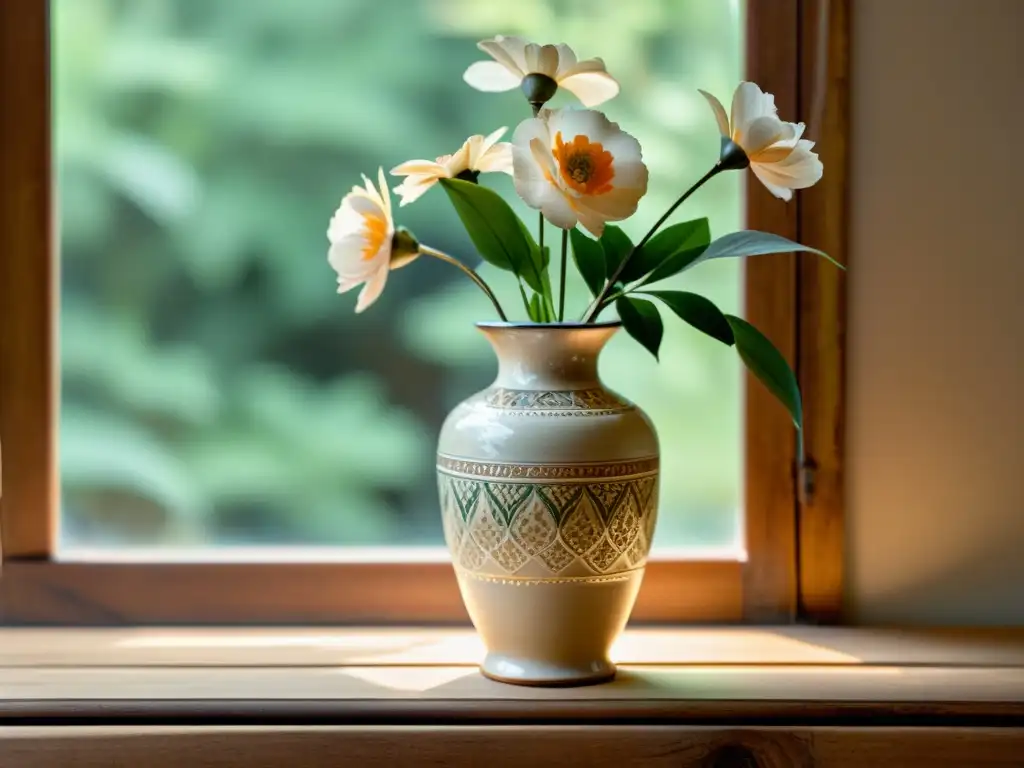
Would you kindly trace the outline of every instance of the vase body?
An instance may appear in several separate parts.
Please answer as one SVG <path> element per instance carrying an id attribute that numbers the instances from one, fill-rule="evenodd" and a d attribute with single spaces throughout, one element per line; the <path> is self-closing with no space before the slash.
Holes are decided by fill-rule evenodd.
<path id="1" fill-rule="evenodd" d="M 536 685 L 566 685 L 599 682 L 615 675 L 607 651 L 626 624 L 640 586 L 656 522 L 659 451 L 655 432 L 643 411 L 603 386 L 597 374 L 598 355 L 619 324 L 547 325 L 495 323 L 478 325 L 498 354 L 499 372 L 494 385 L 459 404 L 446 419 L 439 441 L 437 466 L 444 531 L 465 605 L 487 649 L 482 673 L 500 681 Z"/>

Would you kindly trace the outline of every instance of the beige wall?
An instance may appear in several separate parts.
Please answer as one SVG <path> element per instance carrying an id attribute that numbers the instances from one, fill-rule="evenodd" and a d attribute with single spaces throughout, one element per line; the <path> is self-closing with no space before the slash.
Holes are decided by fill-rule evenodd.
<path id="1" fill-rule="evenodd" d="M 848 449 L 848 604 L 852 617 L 861 622 L 948 624 L 1024 624 L 1024 52 L 1024 0 L 853 0 L 852 268 L 849 274 L 850 303 Z"/>

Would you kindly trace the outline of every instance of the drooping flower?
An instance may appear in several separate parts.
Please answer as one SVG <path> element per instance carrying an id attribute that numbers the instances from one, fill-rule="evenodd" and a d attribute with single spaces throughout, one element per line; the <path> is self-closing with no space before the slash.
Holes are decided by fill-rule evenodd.
<path id="1" fill-rule="evenodd" d="M 439 157 L 434 161 L 424 160 L 410 160 L 392 169 L 390 174 L 407 177 L 393 191 L 402 197 L 400 205 L 404 206 L 416 200 L 441 178 L 469 178 L 473 180 L 482 172 L 504 172 L 512 175 L 511 143 L 498 141 L 507 130 L 505 126 L 486 136 L 476 135 L 469 137 L 460 149 L 453 154 Z"/>
<path id="2" fill-rule="evenodd" d="M 810 187 L 820 179 L 823 173 L 823 167 L 816 153 L 812 152 L 813 142 L 801 138 L 805 128 L 804 123 L 790 123 L 779 119 L 773 94 L 764 93 L 754 82 L 742 82 L 735 91 L 729 116 L 716 96 L 701 90 L 700 92 L 710 104 L 723 137 L 730 139 L 743 150 L 753 172 L 773 195 L 787 201 L 792 198 L 792 190 Z"/>
<path id="3" fill-rule="evenodd" d="M 465 71 L 464 78 L 467 83 L 478 90 L 489 92 L 500 92 L 522 87 L 531 103 L 542 104 L 553 96 L 558 87 L 564 87 L 575 95 L 585 107 L 593 107 L 617 95 L 619 91 L 619 84 L 607 71 L 603 60 L 596 58 L 579 61 L 569 45 L 538 45 L 519 37 L 499 35 L 492 39 L 481 41 L 477 46 L 495 60 L 475 62 Z"/>
<path id="4" fill-rule="evenodd" d="M 382 167 L 378 172 L 379 189 L 364 175 L 364 187 L 354 186 L 351 192 L 345 196 L 330 222 L 327 234 L 330 242 L 328 262 L 338 275 L 338 294 L 365 284 L 357 299 L 356 312 L 361 312 L 371 305 L 383 291 L 389 271 L 407 265 L 419 255 L 415 240 L 403 230 L 396 231 L 392 215 L 390 195 Z"/>
<path id="5" fill-rule="evenodd" d="M 606 222 L 623 220 L 634 213 L 640 199 L 647 191 L 648 169 L 643 162 L 639 142 L 598 111 L 565 109 L 552 111 L 544 109 L 534 118 L 526 120 L 517 127 L 513 140 L 514 181 L 517 192 L 530 207 L 540 210 L 548 221 L 563 229 L 571 229 L 578 223 L 597 236 L 601 236 Z"/>

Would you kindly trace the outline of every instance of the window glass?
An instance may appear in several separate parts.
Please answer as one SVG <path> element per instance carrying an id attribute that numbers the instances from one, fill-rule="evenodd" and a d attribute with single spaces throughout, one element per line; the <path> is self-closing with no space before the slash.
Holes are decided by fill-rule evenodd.
<path id="1" fill-rule="evenodd" d="M 449 408 L 490 382 L 496 370 L 491 351 L 472 323 L 494 315 L 485 297 L 452 267 L 425 259 L 393 276 L 381 300 L 367 313 L 354 315 L 355 292 L 338 297 L 326 256 L 326 225 L 341 197 L 364 172 L 454 151 L 468 135 L 516 126 L 529 112 L 519 93 L 480 94 L 462 82 L 464 68 L 483 57 L 474 42 L 499 32 L 572 45 L 581 57 L 601 56 L 622 84 L 622 94 L 600 108 L 641 141 L 651 172 L 650 192 L 626 230 L 636 238 L 717 157 L 718 129 L 697 87 L 728 97 L 741 75 L 742 9 L 738 2 L 695 0 L 292 0 L 53 0 L 54 131 L 61 260 L 61 554 L 132 548 L 178 550 L 211 547 L 440 545 L 442 538 L 433 471 L 435 437 Z M 739 540 L 742 457 L 740 365 L 733 352 L 668 317 L 661 364 L 620 334 L 603 356 L 602 372 L 609 385 L 645 407 L 658 428 L 664 454 L 658 548 L 734 547 Z M 444 194 L 436 188 L 399 217 L 420 239 L 474 263 L 474 252 Z M 714 235 L 741 224 L 741 178 L 732 174 L 719 177 L 688 202 L 685 217 L 710 216 Z M 737 263 L 710 263 L 675 281 L 735 313 L 740 305 L 741 274 Z M 508 309 L 519 306 L 518 291 L 506 275 L 481 268 Z M 569 285 L 568 307 L 581 313 L 588 297 L 578 279 Z M 484 179 L 514 199 L 508 177 Z"/>

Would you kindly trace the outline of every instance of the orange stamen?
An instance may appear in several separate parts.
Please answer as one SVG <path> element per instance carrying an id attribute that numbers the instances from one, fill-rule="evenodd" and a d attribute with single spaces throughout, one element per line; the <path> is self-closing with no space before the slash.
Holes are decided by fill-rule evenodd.
<path id="1" fill-rule="evenodd" d="M 365 244 L 360 257 L 365 261 L 371 260 L 379 251 L 387 234 L 387 222 L 384 216 L 377 212 L 363 213 Z"/>
<path id="2" fill-rule="evenodd" d="M 600 143 L 592 142 L 584 135 L 578 135 L 568 144 L 563 141 L 562 134 L 558 132 L 555 138 L 555 147 L 554 154 L 563 180 L 572 188 L 581 194 L 592 195 L 600 195 L 613 190 L 612 181 L 614 177 L 613 156 Z"/>

